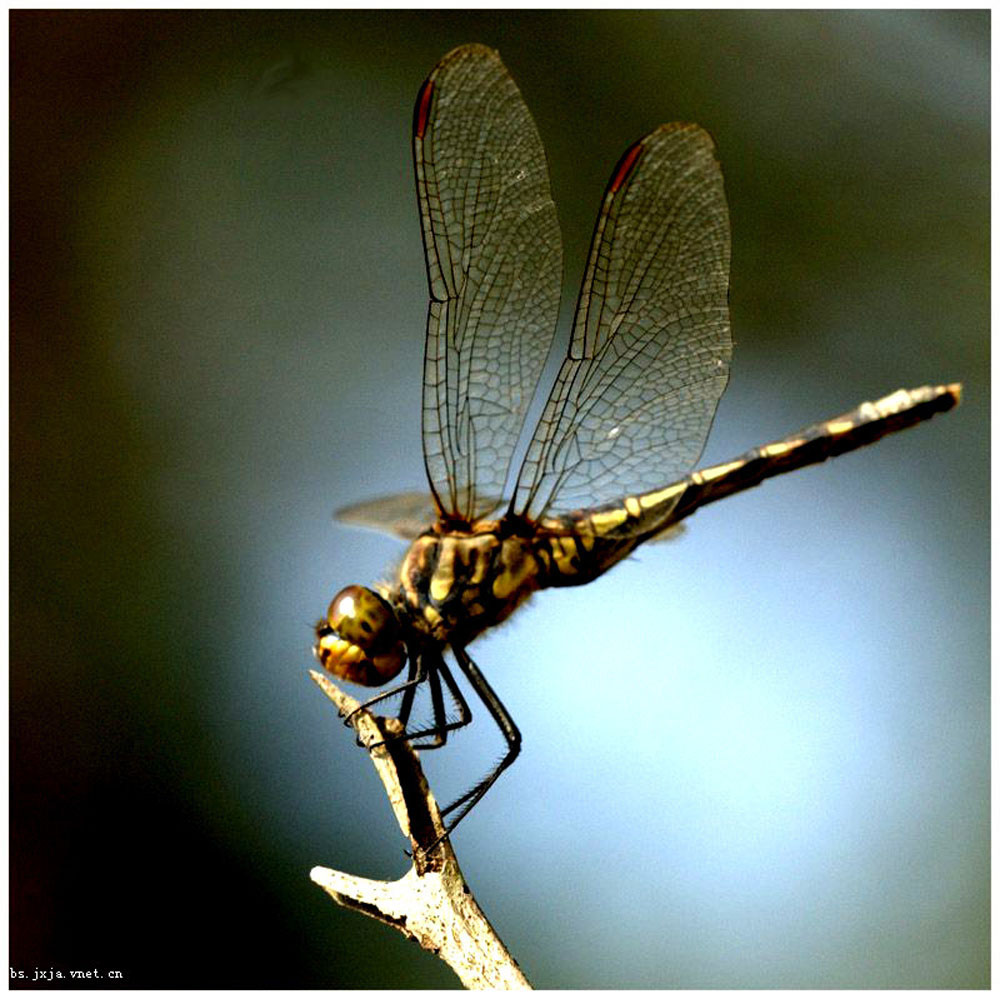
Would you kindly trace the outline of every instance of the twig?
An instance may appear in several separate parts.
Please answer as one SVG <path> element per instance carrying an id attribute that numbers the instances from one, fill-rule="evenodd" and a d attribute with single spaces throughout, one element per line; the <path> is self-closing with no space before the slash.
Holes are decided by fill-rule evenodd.
<path id="1" fill-rule="evenodd" d="M 428 849 L 443 832 L 442 819 L 415 752 L 405 739 L 383 740 L 402 731 L 399 721 L 360 711 L 351 720 L 383 783 L 401 831 L 410 838 L 413 863 L 408 873 L 394 883 L 372 880 L 317 866 L 310 872 L 311 879 L 325 889 L 338 904 L 366 914 L 393 927 L 445 961 L 468 989 L 532 989 L 530 984 L 484 915 L 466 884 L 448 838 L 443 839 L 428 853 Z M 312 678 L 336 706 L 341 716 L 348 716 L 359 704 L 322 674 L 311 670 Z"/>

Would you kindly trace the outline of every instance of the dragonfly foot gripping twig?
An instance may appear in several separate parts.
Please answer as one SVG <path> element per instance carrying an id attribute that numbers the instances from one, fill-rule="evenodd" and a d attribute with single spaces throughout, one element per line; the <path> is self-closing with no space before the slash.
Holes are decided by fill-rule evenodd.
<path id="1" fill-rule="evenodd" d="M 414 861 L 408 873 L 394 883 L 372 880 L 321 867 L 314 867 L 310 876 L 340 905 L 364 913 L 391 926 L 444 960 L 469 989 L 528 989 L 532 988 L 477 904 L 464 879 L 448 838 L 434 844 L 444 831 L 437 805 L 424 777 L 417 755 L 405 740 L 388 738 L 402 730 L 395 719 L 378 717 L 366 711 L 357 711 L 358 703 L 322 674 L 311 670 L 311 676 L 344 716 L 356 711 L 351 720 L 363 745 L 369 746 L 371 758 L 386 791 L 400 829 L 410 840 Z"/>

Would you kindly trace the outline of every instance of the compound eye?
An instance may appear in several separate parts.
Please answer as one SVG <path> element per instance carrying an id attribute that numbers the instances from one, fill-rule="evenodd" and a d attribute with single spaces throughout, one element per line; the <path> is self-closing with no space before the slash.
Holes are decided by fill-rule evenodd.
<path id="1" fill-rule="evenodd" d="M 391 607 L 380 595 L 365 587 L 354 585 L 341 590 L 334 598 L 329 607 L 327 617 L 330 627 L 341 637 L 371 652 L 378 651 L 380 646 L 390 645 L 398 638 L 399 626 Z"/>
<path id="2" fill-rule="evenodd" d="M 400 637 L 399 623 L 390 605 L 378 594 L 367 588 L 355 585 L 345 588 L 336 595 L 329 607 L 326 621 L 321 623 L 317 631 L 316 654 L 325 668 L 343 679 L 368 686 L 381 685 L 398 674 L 406 663 L 406 648 Z"/>

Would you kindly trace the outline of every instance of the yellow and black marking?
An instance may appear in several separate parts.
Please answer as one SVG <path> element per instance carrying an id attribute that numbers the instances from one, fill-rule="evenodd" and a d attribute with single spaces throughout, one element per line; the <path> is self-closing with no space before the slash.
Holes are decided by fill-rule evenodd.
<path id="1" fill-rule="evenodd" d="M 401 612 L 424 635 L 441 642 L 467 642 L 487 628 L 506 619 L 523 600 L 543 585 L 542 563 L 533 550 L 533 541 L 522 535 L 499 536 L 495 523 L 488 523 L 470 532 L 428 532 L 414 542 L 399 568 L 397 597 Z"/>

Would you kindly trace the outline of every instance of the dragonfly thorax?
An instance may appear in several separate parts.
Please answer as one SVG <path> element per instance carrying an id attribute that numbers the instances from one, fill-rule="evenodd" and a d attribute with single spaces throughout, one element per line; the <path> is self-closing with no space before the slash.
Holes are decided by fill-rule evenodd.
<path id="1" fill-rule="evenodd" d="M 416 539 L 404 557 L 397 575 L 397 591 L 393 596 L 399 615 L 422 636 L 442 644 L 467 643 L 490 627 L 503 621 L 532 593 L 544 585 L 541 566 L 529 538 L 501 531 L 496 523 L 473 528 L 467 532 L 429 532 Z"/>

